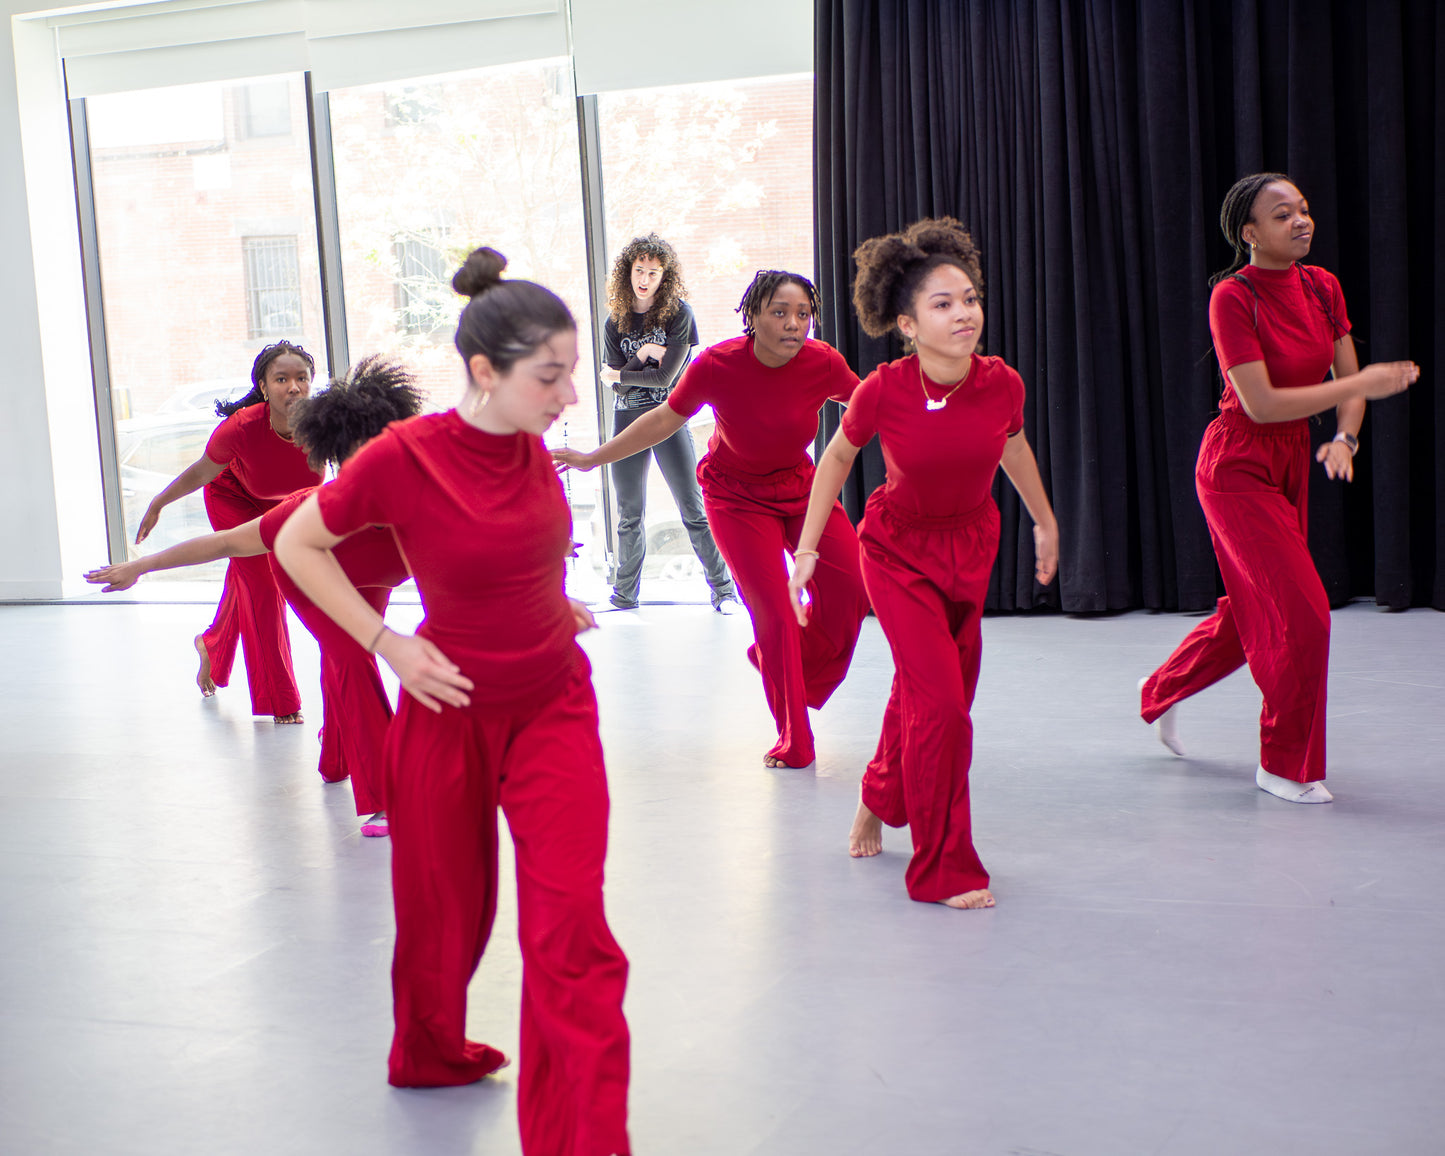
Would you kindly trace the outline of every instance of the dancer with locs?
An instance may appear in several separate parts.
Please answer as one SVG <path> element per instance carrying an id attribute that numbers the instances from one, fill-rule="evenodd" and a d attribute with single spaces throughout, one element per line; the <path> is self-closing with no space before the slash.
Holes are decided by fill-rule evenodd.
<path id="1" fill-rule="evenodd" d="M 393 713 L 373 657 L 341 630 L 303 595 L 271 555 L 274 577 L 288 603 L 316 640 L 320 651 L 323 712 L 319 774 L 331 784 L 350 778 L 363 837 L 388 834 L 381 769 L 382 745 Z M 346 378 L 299 402 L 291 414 L 295 443 L 307 453 L 310 465 L 319 472 L 328 464 L 340 466 L 389 423 L 418 414 L 422 401 L 409 372 L 373 356 L 360 362 Z M 91 571 L 84 577 L 107 593 L 129 589 L 146 573 L 202 564 L 221 559 L 268 555 L 281 526 L 315 488 L 311 487 L 292 494 L 262 515 L 240 526 L 192 539 L 151 555 Z M 384 615 L 392 590 L 410 576 L 390 529 L 371 526 L 340 543 L 334 553 L 345 574 L 378 613 Z"/>
<path id="2" fill-rule="evenodd" d="M 393 969 L 395 1024 L 388 1078 L 397 1087 L 472 1083 L 504 1065 L 499 1050 L 465 1039 L 467 986 L 482 957 L 497 906 L 498 808 L 505 813 L 516 850 L 519 937 L 523 962 L 519 1115 L 523 1152 L 533 1156 L 602 1156 L 627 1153 L 628 1030 L 621 1010 L 628 964 L 607 926 L 602 901 L 608 798 L 589 663 L 574 636 L 594 623 L 586 608 L 563 593 L 564 563 L 572 548 L 570 513 L 541 436 L 576 398 L 577 324 L 563 302 L 539 284 L 501 278 L 506 261 L 486 247 L 473 252 L 452 282 L 468 298 L 455 337 L 469 380 L 459 408 L 392 425 L 296 511 L 277 536 L 276 555 L 306 595 L 348 634 L 395 669 L 405 690 L 386 743 L 386 780 L 397 932 Z M 394 633 L 347 579 L 330 553 L 345 538 L 374 524 L 391 527 L 417 581 L 428 614 L 415 636 Z"/>
<path id="3" fill-rule="evenodd" d="M 1263 695 L 1256 786 L 1274 796 L 1295 803 L 1329 803 L 1334 798 L 1326 786 L 1326 701 L 1331 612 L 1307 543 L 1307 502 L 1310 461 L 1309 417 L 1334 407 L 1338 433 L 1315 454 L 1329 479 L 1350 480 L 1367 401 L 1384 399 L 1405 390 L 1418 378 L 1419 366 L 1406 360 L 1359 368 L 1342 291 L 1333 274 L 1306 264 L 1315 228 L 1305 197 L 1284 173 L 1258 173 L 1237 181 L 1224 198 L 1220 228 L 1236 254 L 1232 265 L 1214 277 L 1209 314 L 1214 347 L 1225 383 L 1218 416 L 1205 431 L 1196 466 L 1196 489 L 1208 524 L 1226 591 L 1213 614 L 1194 628 L 1161 667 L 1139 683 L 1142 719 L 1156 725 L 1159 738 L 1177 756 L 1186 753 L 1178 730 L 1177 705 L 1246 664 Z"/>
<path id="4" fill-rule="evenodd" d="M 807 277 L 771 269 L 757 273 L 737 307 L 744 319 L 744 334 L 702 351 L 666 402 L 591 453 L 557 449 L 552 456 L 564 466 L 585 470 L 627 457 L 670 436 L 707 403 L 712 406 L 717 425 L 698 472 L 710 526 L 751 617 L 755 640 L 747 655 L 760 674 L 779 738 L 763 758 L 770 768 L 803 768 L 813 763 L 817 754 L 807 709 L 822 707 L 846 675 L 868 605 L 859 568 L 857 537 L 840 505 L 832 505 L 820 530 L 809 589 L 810 613 L 801 627 L 792 614 L 785 554 L 796 548 L 815 467 L 806 452 L 816 435 L 819 409 L 825 400 L 847 401 L 858 380 L 836 349 L 808 337 L 819 311 L 816 290 Z"/>
<path id="5" fill-rule="evenodd" d="M 970 714 L 980 667 L 982 610 L 999 540 L 999 516 L 990 487 L 1001 465 L 1034 520 L 1037 581 L 1048 584 L 1058 568 L 1058 528 L 1023 427 L 1024 382 L 1003 360 L 976 352 L 983 325 L 980 260 L 971 237 L 955 219 L 920 220 L 904 232 L 871 239 L 858 248 L 854 303 L 863 330 L 874 337 L 896 330 L 917 353 L 879 367 L 860 384 L 819 463 L 790 585 L 800 623 L 806 616 L 801 592 L 811 578 L 823 526 L 860 449 L 878 435 L 887 468 L 887 482 L 870 496 L 859 532 L 864 580 L 894 658 L 895 674 L 876 753 L 864 775 L 849 847 L 855 858 L 881 852 L 881 824 L 910 827 L 914 852 L 904 877 L 910 898 L 960 908 L 992 907 L 989 878 L 972 843 L 969 787 L 973 732 Z"/>
<path id="6" fill-rule="evenodd" d="M 291 411 L 296 402 L 308 396 L 316 365 L 311 355 L 298 345 L 282 341 L 262 349 L 251 369 L 252 390 L 236 402 L 217 402 L 217 413 L 226 418 L 210 437 L 204 453 L 151 501 L 137 529 L 136 544 L 146 540 L 165 506 L 203 486 L 207 516 L 216 531 L 234 528 L 259 516 L 294 491 L 319 484 L 322 476 L 308 466 L 305 454 L 292 441 Z M 200 660 L 197 683 L 206 698 L 228 684 L 238 639 L 242 643 L 253 714 L 273 716 L 276 723 L 302 723 L 283 600 L 266 558 L 234 556 L 228 565 L 214 621 L 194 641 Z"/>
<path id="7" fill-rule="evenodd" d="M 598 376 L 617 393 L 612 432 L 619 435 L 638 419 L 663 404 L 687 365 L 699 338 L 694 313 L 686 301 L 681 266 L 674 248 L 656 233 L 634 238 L 616 257 L 608 285 L 609 313 L 604 326 L 604 367 Z M 645 513 L 650 458 L 655 458 L 675 501 L 693 550 L 704 569 L 714 609 L 730 615 L 737 607 L 733 584 L 710 531 L 696 475 L 697 461 L 691 432 L 685 425 L 649 449 L 614 462 L 611 467 L 618 508 L 618 557 L 611 604 L 621 610 L 637 607 L 646 548 Z"/>

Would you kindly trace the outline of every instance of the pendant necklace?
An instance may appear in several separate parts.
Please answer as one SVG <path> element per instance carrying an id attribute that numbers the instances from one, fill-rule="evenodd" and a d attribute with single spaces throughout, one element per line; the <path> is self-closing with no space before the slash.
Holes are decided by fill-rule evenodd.
<path id="1" fill-rule="evenodd" d="M 968 376 L 967 372 L 942 398 L 936 400 L 929 396 L 923 373 L 920 358 L 918 364 L 920 385 L 925 398 L 925 408 L 929 411 L 936 411 L 944 409 L 948 400 L 962 385 Z"/>

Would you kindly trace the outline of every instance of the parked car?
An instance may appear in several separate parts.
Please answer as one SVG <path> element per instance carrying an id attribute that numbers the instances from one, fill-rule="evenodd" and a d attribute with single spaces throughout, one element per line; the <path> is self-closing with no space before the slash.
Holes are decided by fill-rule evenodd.
<path id="1" fill-rule="evenodd" d="M 117 453 L 129 558 L 153 553 L 211 531 L 201 491 L 197 491 L 168 506 L 151 535 L 139 547 L 133 542 L 137 527 L 152 499 L 204 452 L 207 441 L 220 420 L 212 410 L 194 409 L 116 422 Z M 224 572 L 225 562 L 215 563 L 157 574 L 187 580 L 218 578 Z"/>
<path id="2" fill-rule="evenodd" d="M 251 390 L 252 383 L 248 377 L 218 379 L 193 383 L 182 387 L 157 408 L 156 414 L 187 413 L 194 411 L 206 411 L 216 420 L 215 407 L 216 402 L 237 400 Z"/>

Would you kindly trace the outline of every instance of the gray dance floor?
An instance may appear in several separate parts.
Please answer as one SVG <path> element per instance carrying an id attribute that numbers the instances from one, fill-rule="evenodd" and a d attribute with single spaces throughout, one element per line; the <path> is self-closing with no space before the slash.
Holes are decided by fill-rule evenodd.
<path id="1" fill-rule="evenodd" d="M 764 771 L 771 731 L 759 683 L 743 656 L 749 624 L 686 605 L 607 613 L 586 644 L 595 666 L 613 794 L 608 901 L 614 931 L 633 961 L 627 1008 L 633 1032 L 632 1134 L 638 1156 L 1184 1156 L 1440 1154 L 1445 1137 L 1445 614 L 1387 614 L 1361 603 L 1335 614 L 1330 715 L 1332 806 L 1290 806 L 1255 789 L 1257 691 L 1241 673 L 1186 706 L 1182 722 L 1190 758 L 1173 759 L 1136 718 L 1135 681 L 1166 655 L 1195 619 L 1168 615 L 987 620 L 974 775 L 975 829 L 1000 905 L 963 913 L 906 900 L 907 832 L 889 831 L 878 860 L 850 861 L 844 841 L 888 687 L 891 666 L 876 622 L 868 622 L 851 678 L 816 720 L 821 758 L 813 771 Z M 191 637 L 209 618 L 204 605 L 0 606 L 0 1150 L 8 1154 L 516 1154 L 515 1069 L 470 1088 L 405 1092 L 388 1088 L 390 910 L 387 841 L 360 838 L 347 786 L 323 786 L 316 774 L 316 656 L 308 635 L 293 626 L 309 726 L 283 727 L 249 717 L 243 684 L 203 702 L 194 691 Z M 471 1034 L 514 1052 L 520 975 L 509 866 L 494 943 L 471 989 Z"/>

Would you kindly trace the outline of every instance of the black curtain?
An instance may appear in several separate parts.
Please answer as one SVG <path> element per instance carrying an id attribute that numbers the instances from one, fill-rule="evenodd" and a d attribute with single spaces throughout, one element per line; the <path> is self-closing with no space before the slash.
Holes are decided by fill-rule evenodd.
<path id="1" fill-rule="evenodd" d="M 894 342 L 866 338 L 851 312 L 852 253 L 861 241 L 926 216 L 955 215 L 972 231 L 984 255 L 985 351 L 1002 355 L 1027 382 L 1026 428 L 1061 525 L 1061 582 L 1046 592 L 1033 584 L 1030 524 L 1006 479 L 995 483 L 1004 526 L 989 608 L 1011 610 L 1051 604 L 1068 611 L 1208 608 L 1220 590 L 1212 548 L 1193 485 L 1195 455 L 1222 388 L 1207 329 L 1208 276 L 1230 260 L 1217 221 L 1222 195 L 1238 176 L 1267 169 L 1289 172 L 1309 199 L 1317 224 L 1310 260 L 1340 277 L 1362 362 L 1413 358 L 1423 375 L 1407 396 L 1369 405 L 1353 485 L 1329 482 L 1318 466 L 1311 477 L 1310 542 L 1332 603 L 1369 595 L 1388 608 L 1445 604 L 1445 389 L 1436 376 L 1445 359 L 1445 9 L 1434 0 L 1112 0 L 818 0 L 816 7 L 816 255 L 823 309 L 820 331 L 862 374 L 900 352 Z M 884 474 L 876 445 L 866 450 L 844 494 L 852 517 Z M 1317 443 L 1335 434 L 1332 414 L 1312 423 Z"/>

